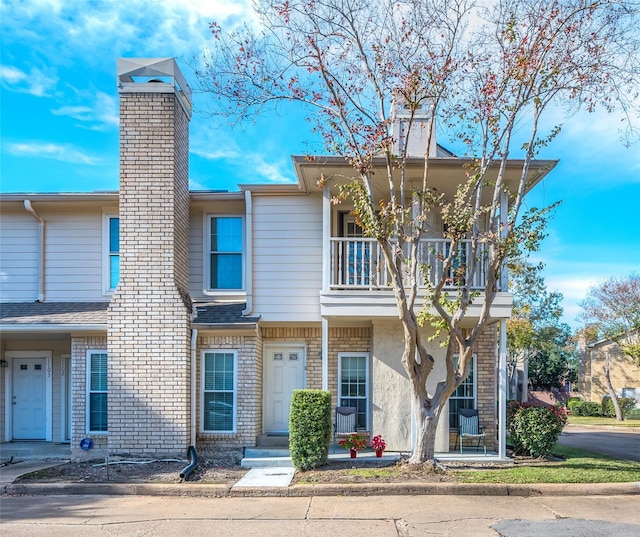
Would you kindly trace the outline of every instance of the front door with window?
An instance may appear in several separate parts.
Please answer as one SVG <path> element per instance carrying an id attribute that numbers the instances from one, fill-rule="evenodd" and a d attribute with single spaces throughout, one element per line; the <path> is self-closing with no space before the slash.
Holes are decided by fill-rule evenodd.
<path id="1" fill-rule="evenodd" d="M 45 440 L 47 431 L 46 422 L 47 417 L 46 384 L 46 358 L 14 358 L 12 366 L 13 370 L 12 391 L 12 409 L 13 439 L 18 440 Z"/>
<path id="2" fill-rule="evenodd" d="M 265 347 L 264 358 L 264 423 L 263 427 L 265 434 L 287 434 L 289 429 L 289 414 L 293 390 L 305 388 L 305 349 L 303 345 L 297 346 L 273 346 Z"/>

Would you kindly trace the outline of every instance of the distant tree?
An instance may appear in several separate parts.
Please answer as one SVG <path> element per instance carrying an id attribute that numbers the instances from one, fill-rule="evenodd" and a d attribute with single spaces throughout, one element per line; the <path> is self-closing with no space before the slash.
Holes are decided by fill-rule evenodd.
<path id="1" fill-rule="evenodd" d="M 588 328 L 587 332 L 592 340 L 608 338 L 618 343 L 622 351 L 633 359 L 636 365 L 640 368 L 640 274 L 634 273 L 628 276 L 619 278 L 613 277 L 598 285 L 593 286 L 588 290 L 586 298 L 580 303 L 582 310 L 581 319 Z M 603 373 L 606 386 L 614 406 L 617 420 L 622 421 L 624 416 L 619 404 L 617 395 L 613 386 L 610 375 L 611 361 L 610 353 L 606 353 Z"/>
<path id="2" fill-rule="evenodd" d="M 558 133 L 558 128 L 542 129 L 546 115 L 556 120 L 580 108 L 615 107 L 631 112 L 638 79 L 637 4 L 610 0 L 508 0 L 492 2 L 457 0 L 255 0 L 256 19 L 228 33 L 212 22 L 213 43 L 204 53 L 197 73 L 203 90 L 210 92 L 219 106 L 213 111 L 234 121 L 253 120 L 267 107 L 293 101 L 308 105 L 313 123 L 330 154 L 342 156 L 354 169 L 336 202 L 348 199 L 366 236 L 377 239 L 393 289 L 404 338 L 402 364 L 408 375 L 416 431 L 411 463 L 434 461 L 435 430 L 447 400 L 468 375 L 475 344 L 488 323 L 498 289 L 503 262 L 524 247 L 532 251 L 539 247 L 548 213 L 538 209 L 522 209 L 536 155 Z M 432 159 L 424 158 L 417 185 L 409 179 L 406 150 L 398 151 L 392 133 L 394 103 L 400 104 L 409 116 L 405 135 L 421 130 L 425 157 L 435 154 L 432 135 L 437 123 L 453 134 L 471 156 L 456 193 L 448 199 L 432 189 Z M 420 242 L 434 214 L 443 221 L 450 247 L 442 259 L 442 277 L 426 289 L 419 287 L 420 259 Z M 426 383 L 435 366 L 419 324 L 430 323 L 446 347 L 446 375 L 430 393 Z M 456 276 L 457 292 L 449 291 L 449 273 L 456 270 L 463 241 L 470 241 L 465 272 Z M 517 155 L 522 157 L 514 184 L 507 188 L 507 164 Z M 382 202 L 375 197 L 374 174 L 386 184 Z M 471 323 L 466 317 L 473 303 L 482 299 L 482 307 Z M 483 291 L 479 293 L 469 284 L 482 273 Z M 416 121 L 416 114 L 429 111 L 426 123 Z M 334 178 L 323 177 L 320 186 Z"/>
<path id="3" fill-rule="evenodd" d="M 560 320 L 564 312 L 561 303 L 563 296 L 560 292 L 548 292 L 542 273 L 544 266 L 540 264 L 535 265 L 521 259 L 510 262 L 510 288 L 513 292 L 514 302 L 511 318 L 507 322 L 507 341 L 510 384 L 514 385 L 517 367 L 527 366 L 529 381 L 533 389 L 560 387 L 567 381 L 573 380 L 575 375 L 574 356 L 571 343 L 571 328 Z"/>

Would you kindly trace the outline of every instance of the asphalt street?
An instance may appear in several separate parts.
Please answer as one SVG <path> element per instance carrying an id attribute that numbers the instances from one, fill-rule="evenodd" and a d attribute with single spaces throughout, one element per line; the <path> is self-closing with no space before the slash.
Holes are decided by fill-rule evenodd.
<path id="1" fill-rule="evenodd" d="M 266 537 L 358 535 L 374 535 L 378 537 L 451 536 L 489 537 L 569 537 L 637 537 L 640 533 L 640 514 L 638 496 L 547 496 L 537 497 L 426 495 L 400 496 L 261 497 L 228 498 L 125 496 L 68 496 L 4 496 L 1 502 L 0 535 L 16 537 L 101 537 L 105 535 L 170 537 L 181 536 L 253 536 Z"/>
<path id="2" fill-rule="evenodd" d="M 590 428 L 573 425 L 567 425 L 559 438 L 558 443 L 562 445 L 588 450 L 619 458 L 636 461 L 640 461 L 640 432 L 621 432 L 621 429 L 611 430 Z"/>

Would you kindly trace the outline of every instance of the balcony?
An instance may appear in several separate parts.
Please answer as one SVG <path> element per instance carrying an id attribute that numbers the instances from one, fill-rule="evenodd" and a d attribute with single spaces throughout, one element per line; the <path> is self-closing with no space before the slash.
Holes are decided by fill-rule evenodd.
<path id="1" fill-rule="evenodd" d="M 381 290 L 391 290 L 391 282 L 380 246 L 374 238 L 330 238 L 330 290 L 368 291 Z M 486 281 L 487 259 L 488 250 L 484 244 L 480 244 L 476 253 L 477 265 L 471 281 L 466 281 L 465 275 L 469 273 L 472 259 L 471 240 L 464 240 L 459 246 L 453 261 L 453 266 L 448 269 L 446 276 L 445 290 L 453 291 L 458 287 L 466 284 L 471 290 L 482 290 Z M 437 285 L 444 272 L 444 260 L 450 255 L 451 241 L 447 239 L 421 239 L 418 250 L 419 267 L 416 276 L 419 289 L 425 289 Z"/>

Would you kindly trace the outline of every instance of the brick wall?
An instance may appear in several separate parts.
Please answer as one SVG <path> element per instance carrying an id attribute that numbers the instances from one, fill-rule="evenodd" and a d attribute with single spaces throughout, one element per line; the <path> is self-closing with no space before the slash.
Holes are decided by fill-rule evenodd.
<path id="1" fill-rule="evenodd" d="M 204 453 L 222 450 L 236 450 L 244 447 L 255 446 L 256 437 L 260 434 L 262 421 L 262 343 L 259 334 L 247 335 L 224 335 L 200 333 L 197 339 L 197 379 L 196 383 L 198 427 L 198 451 Z M 202 359 L 203 352 L 208 350 L 231 350 L 237 352 L 237 420 L 235 433 L 224 434 L 203 432 L 201 423 L 202 370 L 203 366 Z"/>
<path id="2" fill-rule="evenodd" d="M 479 414 L 480 424 L 486 427 L 487 449 L 495 449 L 497 409 L 497 380 L 496 376 L 497 366 L 497 324 L 485 328 L 479 337 L 475 349 L 477 364 L 477 402 Z"/>
<path id="3" fill-rule="evenodd" d="M 73 337 L 71 343 L 71 392 L 74 396 L 71 412 L 71 456 L 74 461 L 103 457 L 107 452 L 107 442 L 108 438 L 106 434 L 87 434 L 88 427 L 86 414 L 87 390 L 87 351 L 92 350 L 107 351 L 107 336 L 94 336 L 92 337 Z M 80 447 L 80 441 L 88 436 L 94 443 L 93 450 L 85 452 Z"/>
<path id="4" fill-rule="evenodd" d="M 184 456 L 190 440 L 190 300 L 188 292 L 188 233 L 189 229 L 188 154 L 188 117 L 173 93 L 139 93 L 130 88 L 120 94 L 120 281 L 108 310 L 109 408 L 109 453 L 153 456 Z"/>

